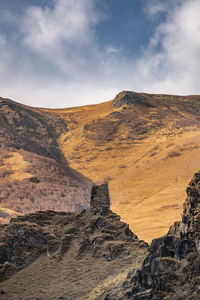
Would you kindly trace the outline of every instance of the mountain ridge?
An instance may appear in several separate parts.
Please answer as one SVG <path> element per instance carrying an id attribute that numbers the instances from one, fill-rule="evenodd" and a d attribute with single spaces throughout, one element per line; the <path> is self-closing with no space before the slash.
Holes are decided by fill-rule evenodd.
<path id="1" fill-rule="evenodd" d="M 149 242 L 154 238 L 165 233 L 172 222 L 178 219 L 181 212 L 182 202 L 184 195 L 184 188 L 200 162 L 199 149 L 200 104 L 198 95 L 189 96 L 157 95 L 142 93 L 136 93 L 124 90 L 121 95 L 133 95 L 148 102 L 149 106 L 134 104 L 123 104 L 119 107 L 113 106 L 114 101 L 120 98 L 118 93 L 115 99 L 100 104 L 64 109 L 34 109 L 37 113 L 47 115 L 51 122 L 58 127 L 56 142 L 65 162 L 83 178 L 87 177 L 97 184 L 108 182 L 111 196 L 111 209 L 120 214 L 123 220 L 130 224 L 131 228 L 143 239 Z M 65 129 L 59 129 L 63 123 Z M 168 220 L 163 219 L 167 213 Z M 82 182 L 87 185 L 87 180 Z M 52 177 L 52 173 L 47 175 Z M 28 156 L 26 161 L 30 160 Z"/>

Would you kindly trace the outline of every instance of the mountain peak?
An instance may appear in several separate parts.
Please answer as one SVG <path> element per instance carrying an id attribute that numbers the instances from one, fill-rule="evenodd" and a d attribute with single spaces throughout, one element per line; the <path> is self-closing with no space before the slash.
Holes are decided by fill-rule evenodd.
<path id="1" fill-rule="evenodd" d="M 113 106 L 115 107 L 119 107 L 125 104 L 129 104 L 127 105 L 133 104 L 137 104 L 148 107 L 153 106 L 148 102 L 148 98 L 145 94 L 133 92 L 134 91 L 123 91 L 116 95 L 116 96 L 113 101 Z"/>

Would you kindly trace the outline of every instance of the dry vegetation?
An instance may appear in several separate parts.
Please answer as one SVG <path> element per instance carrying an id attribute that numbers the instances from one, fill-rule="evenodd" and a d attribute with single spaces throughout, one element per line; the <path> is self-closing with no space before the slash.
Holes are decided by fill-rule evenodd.
<path id="1" fill-rule="evenodd" d="M 60 211 L 76 211 L 88 206 L 89 200 L 90 188 L 86 185 L 90 183 L 82 176 L 68 167 L 67 163 L 60 152 L 59 147 L 56 140 L 61 131 L 67 130 L 67 124 L 53 115 L 49 115 L 36 109 L 25 107 L 9 100 L 0 99 L 0 178 L 1 182 L 0 197 L 0 222 L 7 222 L 12 217 L 21 214 L 32 212 L 36 210 L 43 210 L 50 209 Z"/>
<path id="2" fill-rule="evenodd" d="M 27 189 L 30 187 L 29 199 L 26 206 L 26 212 L 33 204 L 35 209 L 42 209 L 43 204 L 45 209 L 49 200 L 53 209 L 62 209 L 65 201 L 61 195 L 67 194 L 70 209 L 76 209 L 81 202 L 80 208 L 86 205 L 88 192 L 84 185 L 87 180 L 78 175 L 83 185 L 76 195 L 76 183 L 69 193 L 68 191 L 71 186 L 69 178 L 60 166 L 60 161 L 64 161 L 62 154 L 72 168 L 98 184 L 108 180 L 112 203 L 112 209 L 122 216 L 122 220 L 130 224 L 131 228 L 140 238 L 150 242 L 152 238 L 165 234 L 170 224 L 179 219 L 185 194 L 185 187 L 194 172 L 198 170 L 200 165 L 200 121 L 199 117 L 200 105 L 199 96 L 178 97 L 179 96 L 137 94 L 134 104 L 123 102 L 119 97 L 115 100 L 96 105 L 56 110 L 27 108 L 10 102 L 0 108 L 0 120 L 4 125 L 1 129 L 2 133 L 0 140 L 5 136 L 9 137 L 1 143 L 8 153 L 19 152 L 25 161 L 32 165 L 22 174 L 38 178 L 39 182 L 32 182 L 28 178 L 21 181 L 19 189 L 19 182 L 13 181 L 11 189 L 8 185 L 3 187 L 3 203 L 9 203 L 6 193 L 7 190 L 12 196 L 11 205 L 6 205 L 12 209 L 24 201 L 13 189 L 21 191 L 26 200 Z M 7 178 L 14 175 L 5 173 L 1 175 Z M 14 172 L 10 168 L 7 172 Z"/>
<path id="3" fill-rule="evenodd" d="M 138 95 L 136 104 L 123 104 L 115 106 L 113 101 L 95 105 L 67 109 L 53 110 L 56 114 L 68 122 L 68 132 L 63 132 L 58 140 L 61 148 L 70 166 L 97 183 L 108 181 L 112 202 L 112 209 L 122 216 L 122 220 L 130 224 L 131 228 L 139 237 L 148 241 L 166 233 L 170 224 L 179 219 L 185 194 L 185 186 L 194 172 L 198 170 L 200 163 L 200 132 L 199 128 L 200 124 L 199 116 L 200 106 L 199 97 L 195 96 L 187 97 L 160 95 L 151 95 L 143 94 L 141 104 Z M 144 100 L 149 104 L 145 106 Z"/>

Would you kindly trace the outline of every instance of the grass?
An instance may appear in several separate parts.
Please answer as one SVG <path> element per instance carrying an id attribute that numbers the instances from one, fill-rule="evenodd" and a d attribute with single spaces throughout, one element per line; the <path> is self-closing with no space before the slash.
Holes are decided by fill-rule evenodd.
<path id="1" fill-rule="evenodd" d="M 84 296 L 82 300 L 95 300 L 104 295 L 108 292 L 112 290 L 115 291 L 126 279 L 129 272 L 137 269 L 142 262 L 143 258 L 140 258 L 140 260 L 138 260 L 133 264 L 130 265 L 124 269 L 120 272 L 107 277 L 106 279 L 101 282 L 93 289 L 90 292 L 85 298 Z"/>
<path id="2" fill-rule="evenodd" d="M 174 96 L 160 95 L 155 95 L 148 100 L 155 107 L 142 109 L 138 106 L 112 108 L 112 101 L 95 105 L 53 111 L 69 122 L 69 131 L 61 134 L 58 142 L 70 166 L 90 178 L 98 185 L 108 180 L 111 199 L 111 208 L 121 216 L 122 220 L 130 224 L 130 228 L 141 238 L 149 242 L 154 238 L 166 233 L 170 224 L 180 218 L 181 207 L 185 197 L 185 188 L 193 174 L 200 165 L 200 155 L 198 149 L 200 145 L 200 132 L 198 128 L 200 122 L 191 108 L 190 98 L 182 98 Z M 157 211 L 165 205 L 178 205 L 179 210 L 162 209 L 158 215 Z M 188 151 L 183 151 L 187 143 L 193 143 L 193 147 L 187 147 Z M 112 113 L 117 113 L 117 117 L 111 119 Z M 175 178 L 178 178 L 178 183 L 175 183 Z"/>
<path id="3" fill-rule="evenodd" d="M 27 161 L 25 161 L 23 157 L 20 153 L 16 152 L 11 152 L 8 157 L 1 159 L 3 160 L 3 164 L 4 165 L 0 166 L 0 172 L 4 174 L 4 176 L 0 176 L 3 178 L 9 180 L 22 180 L 26 179 L 31 178 L 32 174 L 26 171 L 30 165 Z"/>
<path id="4" fill-rule="evenodd" d="M 12 111 L 8 114 L 2 112 L 5 128 L 9 129 L 12 134 L 9 141 L 5 140 L 5 146 L 23 148 L 16 152 L 25 157 L 23 159 L 18 157 L 3 158 L 0 168 L 7 166 L 12 173 L 6 175 L 2 182 L 6 183 L 6 179 L 13 180 L 11 187 L 7 184 L 1 193 L 0 197 L 13 208 L 19 209 L 19 203 L 24 202 L 25 212 L 29 212 L 29 205 L 33 209 L 66 209 L 66 199 L 61 194 L 67 195 L 67 207 L 71 210 L 83 208 L 86 190 L 80 188 L 77 196 L 77 183 L 72 182 L 54 160 L 60 163 L 60 150 L 71 167 L 98 184 L 108 181 L 111 199 L 111 209 L 121 215 L 121 220 L 130 224 L 130 228 L 141 238 L 149 242 L 154 238 L 165 234 L 171 224 L 180 217 L 181 207 L 185 197 L 185 188 L 194 172 L 198 171 L 200 164 L 200 126 L 198 97 L 184 97 L 161 95 L 149 96 L 148 101 L 153 107 L 129 106 L 113 107 L 111 101 L 95 105 L 58 110 L 42 109 L 31 112 L 29 108 L 25 109 L 21 114 L 17 111 L 18 116 L 17 123 L 24 117 L 30 130 L 25 134 L 23 126 L 19 127 L 17 133 L 24 138 L 22 142 L 16 135 L 15 127 L 12 123 Z M 27 178 L 36 177 L 41 181 L 37 184 L 31 183 Z M 20 182 L 21 193 L 18 186 L 20 176 L 28 176 Z M 168 209 L 172 205 L 177 205 L 180 209 Z M 27 168 L 24 164 L 29 161 L 32 165 Z M 17 138 L 16 142 L 11 138 Z"/>

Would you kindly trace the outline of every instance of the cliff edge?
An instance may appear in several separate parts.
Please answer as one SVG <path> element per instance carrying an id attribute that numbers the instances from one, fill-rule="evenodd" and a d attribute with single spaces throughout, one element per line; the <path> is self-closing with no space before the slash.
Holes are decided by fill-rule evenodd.
<path id="1" fill-rule="evenodd" d="M 129 229 L 129 225 L 120 221 L 120 217 L 110 210 L 110 198 L 107 184 L 99 186 L 94 186 L 92 190 L 90 204 L 90 209 L 77 213 L 46 211 L 42 211 L 12 219 L 9 225 L 0 225 L 0 279 L 2 282 L 0 285 L 0 291 L 2 291 L 2 299 L 23 299 L 88 299 L 88 294 L 94 293 L 100 295 L 105 293 L 110 285 L 124 279 L 130 269 L 138 267 L 146 255 L 148 246 L 144 241 L 139 240 L 137 236 Z"/>
<path id="2" fill-rule="evenodd" d="M 149 254 L 145 259 L 141 268 L 136 271 L 138 272 L 130 272 L 126 280 L 121 287 L 119 287 L 117 292 L 112 292 L 104 298 L 105 300 L 128 299 L 140 300 L 157 299 L 175 300 L 182 299 L 200 299 L 200 172 L 197 172 L 187 187 L 187 196 L 183 208 L 182 221 L 176 222 L 170 228 L 167 234 L 160 238 L 153 240 L 149 250 Z"/>

